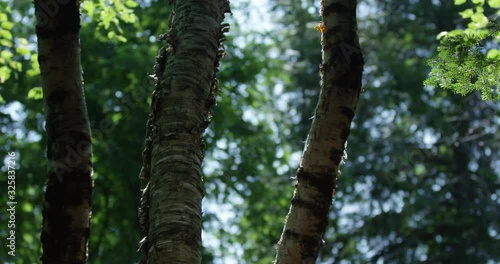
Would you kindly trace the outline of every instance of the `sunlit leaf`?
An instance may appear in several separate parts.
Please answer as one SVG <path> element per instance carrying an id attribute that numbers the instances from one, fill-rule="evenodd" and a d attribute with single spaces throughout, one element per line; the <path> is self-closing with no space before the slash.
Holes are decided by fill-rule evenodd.
<path id="1" fill-rule="evenodd" d="M 12 42 L 6 39 L 0 39 L 0 46 L 3 46 L 8 48 L 12 47 Z"/>
<path id="2" fill-rule="evenodd" d="M 9 67 L 5 66 L 0 66 L 0 83 L 3 83 L 9 79 L 11 73 L 11 69 Z"/>
<path id="3" fill-rule="evenodd" d="M 31 212 L 33 211 L 33 207 L 32 204 L 28 203 L 23 203 L 22 208 L 23 211 L 26 212 Z"/>
<path id="4" fill-rule="evenodd" d="M 11 51 L 5 50 L 0 52 L 0 57 L 7 60 L 10 60 L 14 55 Z"/>
<path id="5" fill-rule="evenodd" d="M 137 1 L 128 0 L 130 1 L 126 1 L 125 4 L 127 7 L 133 8 L 138 6 L 139 5 L 135 2 Z"/>
<path id="6" fill-rule="evenodd" d="M 5 29 L 7 30 L 11 30 L 14 26 L 14 23 L 8 21 L 4 21 L 0 23 L 0 26 Z"/>
<path id="7" fill-rule="evenodd" d="M 42 87 L 35 87 L 31 89 L 30 90 L 28 93 L 27 98 L 31 99 L 38 100 L 43 98 L 43 94 Z"/>
<path id="8" fill-rule="evenodd" d="M 440 39 L 448 34 L 448 32 L 446 31 L 442 31 L 444 32 L 440 32 L 437 36 L 436 38 L 439 40 Z"/>
<path id="9" fill-rule="evenodd" d="M 0 38 L 3 38 L 8 40 L 12 40 L 12 33 L 10 31 L 2 29 L 0 29 Z"/>
<path id="10" fill-rule="evenodd" d="M 119 35 L 118 37 L 117 35 L 117 40 L 121 42 L 127 42 L 127 39 L 123 36 Z"/>
<path id="11" fill-rule="evenodd" d="M 473 9 L 469 8 L 470 9 L 467 9 L 459 13 L 462 17 L 463 18 L 469 18 L 474 15 L 474 13 Z"/>
<path id="12" fill-rule="evenodd" d="M 487 56 L 488 59 L 495 59 L 500 55 L 500 51 L 497 49 L 492 49 L 488 51 Z"/>
<path id="13" fill-rule="evenodd" d="M 25 46 L 21 46 L 17 48 L 16 47 L 16 52 L 23 56 L 26 55 L 30 54 L 30 50 Z"/>
<path id="14" fill-rule="evenodd" d="M 493 8 L 500 8 L 500 0 L 488 0 L 488 5 Z"/>

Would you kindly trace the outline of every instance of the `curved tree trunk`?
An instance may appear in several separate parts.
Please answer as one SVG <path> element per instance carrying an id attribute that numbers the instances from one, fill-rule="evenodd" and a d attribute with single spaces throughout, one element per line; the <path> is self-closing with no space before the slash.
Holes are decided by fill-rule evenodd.
<path id="1" fill-rule="evenodd" d="M 320 68 L 322 79 L 320 95 L 314 118 L 297 175 L 298 182 L 294 194 L 281 238 L 277 246 L 277 252 L 275 263 L 300 264 L 315 263 L 322 243 L 322 239 L 328 222 L 328 211 L 335 193 L 338 170 L 344 155 L 346 142 L 350 131 L 350 127 L 361 89 L 361 83 L 363 67 L 363 59 L 359 45 L 357 33 L 356 12 L 357 0 L 323 0 L 321 9 L 322 21 L 317 28 L 322 34 L 323 62 Z"/>
<path id="2" fill-rule="evenodd" d="M 142 228 L 149 235 L 141 241 L 141 247 L 145 254 L 143 262 L 152 263 L 201 263 L 201 236 L 202 218 L 201 203 L 203 195 L 201 166 L 204 156 L 203 134 L 211 120 L 211 109 L 214 104 L 218 87 L 215 75 L 222 54 L 221 43 L 223 35 L 228 29 L 228 25 L 221 25 L 225 13 L 229 11 L 229 3 L 224 0 L 184 0 L 174 1 L 169 30 L 162 38 L 168 43 L 160 50 L 155 67 L 157 83 L 152 102 L 144 155 L 144 164 L 140 177 L 149 181 L 141 199 L 140 220 Z"/>
<path id="3" fill-rule="evenodd" d="M 36 33 L 38 38 L 38 59 L 40 66 L 46 118 L 48 170 L 47 186 L 43 208 L 43 225 L 41 239 L 43 246 L 42 263 L 86 263 L 91 211 L 92 177 L 91 150 L 91 135 L 83 88 L 82 72 L 80 64 L 80 49 L 79 36 L 80 24 L 79 1 L 75 0 L 59 1 L 49 1 L 35 0 L 35 13 L 37 17 Z"/>

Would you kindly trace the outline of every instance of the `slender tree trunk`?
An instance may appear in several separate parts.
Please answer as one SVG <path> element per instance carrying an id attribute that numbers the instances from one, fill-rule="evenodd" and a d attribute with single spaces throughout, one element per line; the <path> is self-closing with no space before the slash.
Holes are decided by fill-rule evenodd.
<path id="1" fill-rule="evenodd" d="M 43 226 L 41 236 L 43 251 L 41 258 L 42 263 L 86 263 L 91 211 L 92 177 L 91 150 L 91 135 L 83 88 L 82 72 L 80 64 L 80 49 L 79 36 L 80 24 L 79 1 L 75 0 L 57 1 L 35 0 L 35 12 L 37 19 L 36 33 L 38 38 L 38 59 L 40 66 L 46 119 L 48 172 L 47 185 L 43 207 Z"/>
<path id="2" fill-rule="evenodd" d="M 318 256 L 328 221 L 328 213 L 336 187 L 337 175 L 340 164 L 344 156 L 345 146 L 350 130 L 351 123 L 360 93 L 363 67 L 363 59 L 359 45 L 357 33 L 356 12 L 357 0 L 323 0 L 321 10 L 322 22 L 317 28 L 322 34 L 323 62 L 320 68 L 322 79 L 320 95 L 314 118 L 297 175 L 298 182 L 294 194 L 281 238 L 277 246 L 276 264 L 291 263 L 303 264 L 314 263 Z"/>
<path id="3" fill-rule="evenodd" d="M 144 156 L 144 165 L 140 177 L 149 181 L 141 199 L 140 220 L 143 230 L 149 235 L 140 243 L 145 255 L 143 262 L 152 263 L 201 263 L 201 236 L 202 218 L 201 203 L 203 195 L 201 166 L 204 156 L 203 134 L 211 120 L 211 109 L 214 104 L 218 86 L 215 76 L 222 53 L 221 42 L 223 35 L 228 29 L 228 24 L 221 25 L 225 13 L 229 11 L 229 3 L 225 0 L 183 0 L 173 1 L 173 11 L 171 15 L 169 31 L 161 38 L 168 43 L 160 50 L 155 67 L 157 85 L 153 96 Z"/>

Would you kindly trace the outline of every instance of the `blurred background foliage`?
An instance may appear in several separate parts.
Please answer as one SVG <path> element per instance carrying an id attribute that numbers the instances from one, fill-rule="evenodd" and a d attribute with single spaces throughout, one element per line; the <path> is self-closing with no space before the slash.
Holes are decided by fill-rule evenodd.
<path id="1" fill-rule="evenodd" d="M 360 0 L 358 13 L 360 40 L 365 55 L 364 90 L 358 106 L 348 146 L 349 159 L 342 168 L 337 195 L 333 202 L 330 223 L 318 263 L 500 263 L 500 107 L 498 103 L 482 101 L 480 92 L 463 97 L 422 84 L 430 70 L 427 61 L 436 51 L 438 33 L 467 27 L 468 21 L 458 13 L 465 9 L 448 0 Z M 233 15 L 227 19 L 231 27 L 219 75 L 221 90 L 213 121 L 206 135 L 204 222 L 204 263 L 270 263 L 274 258 L 275 244 L 279 239 L 292 194 L 295 174 L 317 100 L 319 90 L 320 34 L 313 27 L 319 23 L 319 0 L 274 0 L 262 1 L 232 0 Z M 93 131 L 95 180 L 89 263 L 137 263 L 140 257 L 136 250 L 140 235 L 136 216 L 142 183 L 138 179 L 147 117 L 153 84 L 149 77 L 159 45 L 157 37 L 166 31 L 169 11 L 165 1 L 148 0 L 124 1 L 84 0 L 82 4 L 81 45 L 87 103 Z M 36 54 L 36 41 L 32 0 L 0 0 L 0 11 L 0 150 L 4 153 L 15 150 L 18 158 L 16 227 L 17 241 L 17 256 L 14 261 L 5 254 L 0 254 L 1 263 L 36 263 L 40 255 L 41 208 L 46 174 L 44 120 Z M 1 224 L 0 237 L 7 237 L 7 224 Z M 0 177 L 1 190 L 6 190 L 6 177 Z M 6 201 L 6 191 L 0 191 L 0 201 Z M 6 223 L 7 214 L 0 214 L 0 223 Z M 466 6 L 474 7 L 477 3 L 467 1 Z"/>

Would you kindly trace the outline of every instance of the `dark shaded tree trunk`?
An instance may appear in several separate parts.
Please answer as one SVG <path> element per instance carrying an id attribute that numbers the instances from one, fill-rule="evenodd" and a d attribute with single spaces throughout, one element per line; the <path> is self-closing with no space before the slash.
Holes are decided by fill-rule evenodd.
<path id="1" fill-rule="evenodd" d="M 141 200 L 140 217 L 141 227 L 147 235 L 141 242 L 141 247 L 145 255 L 143 262 L 152 263 L 200 263 L 202 250 L 201 243 L 202 212 L 201 203 L 203 196 L 201 165 L 204 157 L 203 133 L 211 121 L 211 110 L 215 102 L 218 85 L 215 75 L 223 52 L 221 42 L 223 35 L 228 29 L 228 25 L 221 25 L 225 13 L 229 11 L 229 3 L 225 0 L 186 0 L 182 1 L 171 1 L 173 5 L 169 30 L 161 37 L 166 43 L 159 53 L 155 67 L 156 87 L 153 96 L 150 115 L 147 126 L 148 130 L 144 155 L 144 164 L 140 177 L 149 181 Z"/>
<path id="2" fill-rule="evenodd" d="M 294 194 L 281 238 L 277 246 L 276 264 L 289 263 L 305 264 L 315 263 L 322 245 L 322 240 L 328 221 L 328 214 L 332 199 L 335 194 L 338 170 L 345 153 L 345 148 L 356 106 L 361 90 L 362 72 L 364 63 L 358 40 L 356 14 L 357 0 L 323 0 L 321 4 L 322 23 L 316 28 L 322 33 L 322 62 L 320 69 L 322 79 L 320 96 L 297 175 L 298 182 Z"/>
<path id="3" fill-rule="evenodd" d="M 46 118 L 48 170 L 47 185 L 43 207 L 43 226 L 41 236 L 43 252 L 41 259 L 42 263 L 86 263 L 91 213 L 91 198 L 92 192 L 91 135 L 83 87 L 82 72 L 80 62 L 80 42 L 79 38 L 80 24 L 79 1 L 74 0 L 58 1 L 51 1 L 35 0 L 35 12 L 37 19 L 36 32 L 38 39 L 38 59 L 40 66 Z"/>

